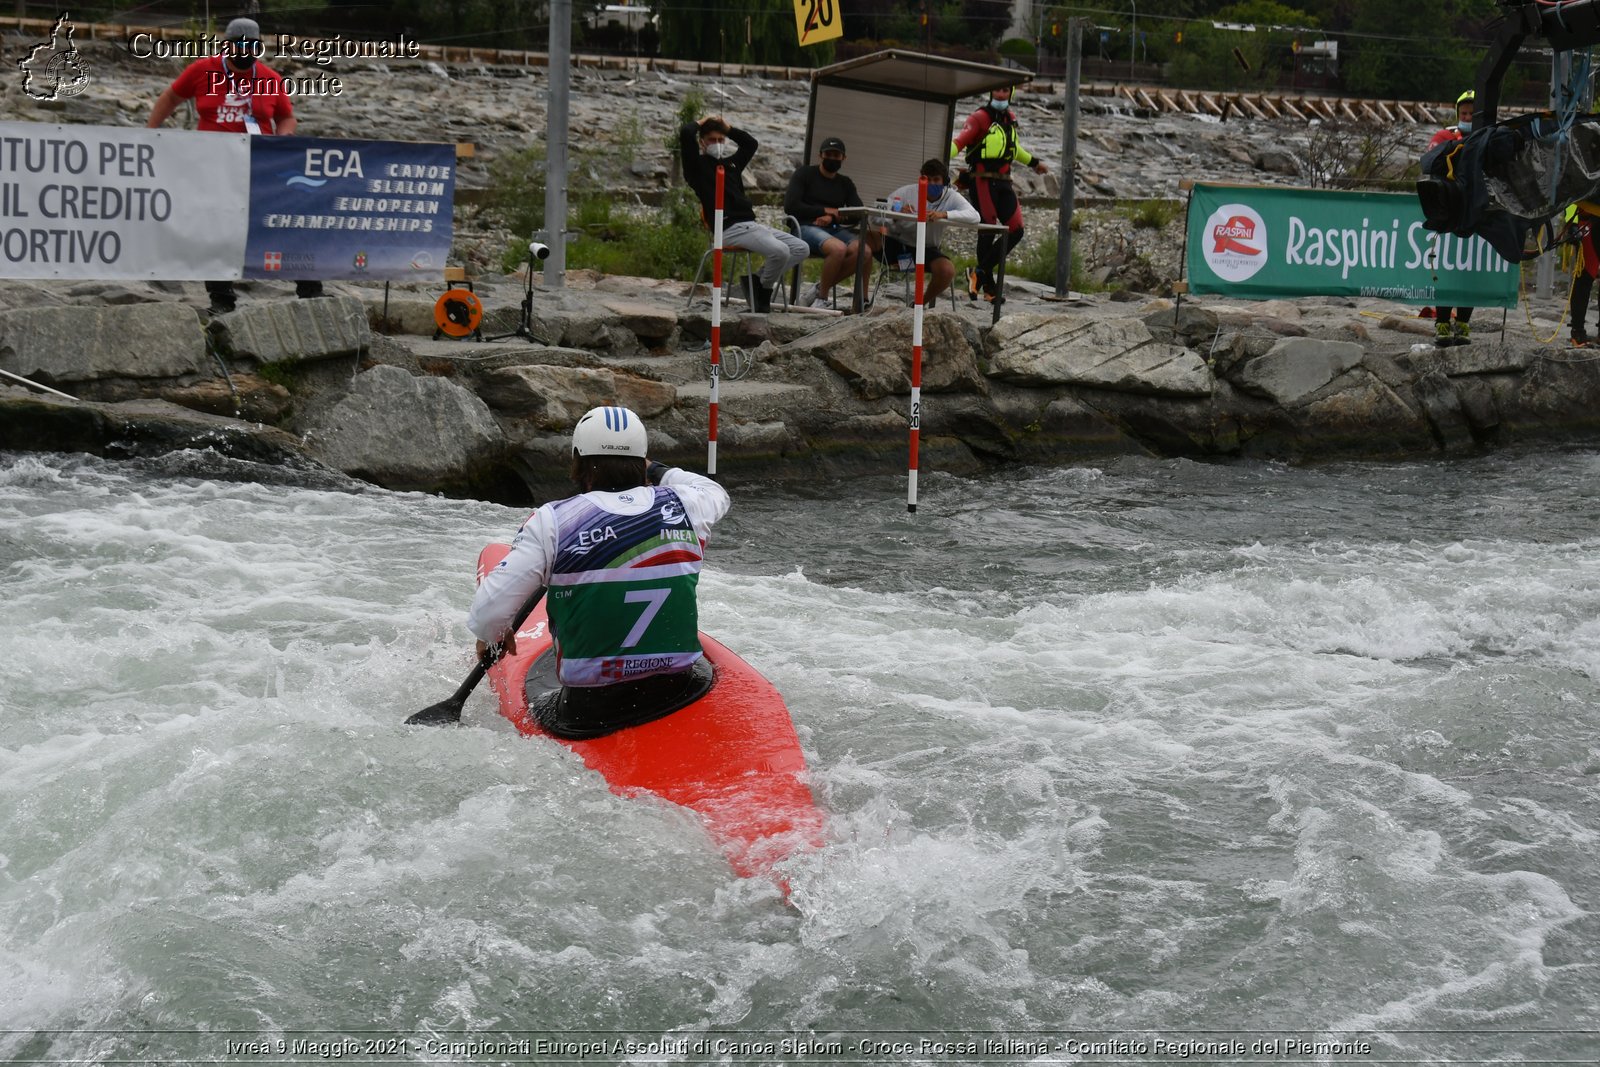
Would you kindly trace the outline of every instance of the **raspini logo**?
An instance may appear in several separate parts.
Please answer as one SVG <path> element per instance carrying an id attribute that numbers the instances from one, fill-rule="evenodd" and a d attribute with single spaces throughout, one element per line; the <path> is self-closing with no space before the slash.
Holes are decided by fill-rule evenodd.
<path id="1" fill-rule="evenodd" d="M 1220 279 L 1231 282 L 1241 282 L 1250 278 L 1265 266 L 1268 258 L 1266 226 L 1260 215 L 1247 205 L 1235 203 L 1220 206 L 1207 220 L 1203 234 L 1203 253 L 1207 263 Z"/>
<path id="2" fill-rule="evenodd" d="M 22 90 L 30 98 L 41 101 L 55 101 L 78 95 L 86 89 L 90 80 L 87 66 L 72 40 L 75 30 L 68 12 L 63 12 L 56 20 L 48 41 L 32 47 L 18 65 L 23 74 Z"/>

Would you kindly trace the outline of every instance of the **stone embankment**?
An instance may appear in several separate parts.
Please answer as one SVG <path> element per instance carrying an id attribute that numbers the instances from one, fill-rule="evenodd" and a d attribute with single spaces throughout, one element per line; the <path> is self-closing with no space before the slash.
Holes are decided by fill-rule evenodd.
<path id="1" fill-rule="evenodd" d="M 622 402 L 649 420 L 653 455 L 668 461 L 703 466 L 707 423 L 709 310 L 704 296 L 689 307 L 684 283 L 573 273 L 566 291 L 536 291 L 529 338 L 484 343 L 433 339 L 430 292 L 347 287 L 331 299 L 297 301 L 284 286 L 246 285 L 240 310 L 203 321 L 199 285 L 18 286 L 0 315 L 0 369 L 70 395 L 73 400 L 12 385 L 0 389 L 0 448 L 84 451 L 120 457 L 198 447 L 251 459 L 331 467 L 382 486 L 523 501 L 562 490 L 569 427 L 591 405 Z M 1000 463 L 1061 464 L 1125 455 L 1302 459 L 1412 457 L 1461 453 L 1488 445 L 1583 439 L 1600 427 L 1600 363 L 1584 354 L 1497 336 L 1481 313 L 1473 345 L 1434 349 L 1431 324 L 1392 304 L 1336 300 L 1252 304 L 1097 297 L 1056 301 L 1040 287 L 1020 282 L 996 326 L 985 303 L 944 304 L 926 314 L 922 436 L 925 468 L 972 474 Z M 736 479 L 897 472 L 906 464 L 912 315 L 891 285 L 876 307 L 860 317 L 793 311 L 755 317 L 730 306 L 724 331 L 729 369 L 749 372 L 722 385 L 720 474 Z M 488 334 L 511 333 L 519 323 L 520 282 L 502 275 L 479 283 Z M 1534 325 L 1553 333 L 1553 316 Z"/>

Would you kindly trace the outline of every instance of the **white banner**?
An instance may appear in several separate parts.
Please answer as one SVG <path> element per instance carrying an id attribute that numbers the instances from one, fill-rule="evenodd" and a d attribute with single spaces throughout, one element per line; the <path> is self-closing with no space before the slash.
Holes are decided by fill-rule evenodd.
<path id="1" fill-rule="evenodd" d="M 240 278 L 248 229 L 249 137 L 245 134 L 0 122 L 0 279 L 76 278 L 103 279 L 223 280 Z"/>

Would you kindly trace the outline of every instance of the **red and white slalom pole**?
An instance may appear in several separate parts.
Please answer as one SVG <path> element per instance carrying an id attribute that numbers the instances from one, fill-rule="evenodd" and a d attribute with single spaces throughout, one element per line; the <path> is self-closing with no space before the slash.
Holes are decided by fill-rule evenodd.
<path id="1" fill-rule="evenodd" d="M 707 475 L 716 475 L 719 403 L 722 300 L 723 288 L 723 246 L 725 167 L 719 163 L 716 170 L 713 222 L 713 296 L 711 308 L 710 346 L 710 368 Z"/>
<path id="2" fill-rule="evenodd" d="M 927 223 L 927 176 L 919 176 L 915 256 L 915 290 L 913 311 L 912 364 L 911 375 L 908 488 L 907 511 L 915 513 L 917 506 L 921 402 L 921 378 L 923 354 L 923 327 L 926 241 Z"/>

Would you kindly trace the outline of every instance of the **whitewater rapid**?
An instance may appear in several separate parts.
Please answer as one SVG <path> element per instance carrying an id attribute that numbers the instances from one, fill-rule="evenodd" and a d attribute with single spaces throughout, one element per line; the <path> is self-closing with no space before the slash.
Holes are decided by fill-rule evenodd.
<path id="1" fill-rule="evenodd" d="M 395 1041 L 371 1062 L 556 1062 L 563 1043 L 615 1037 L 643 1043 L 588 1062 L 1074 1062 L 1157 1059 L 1151 1042 L 1368 1042 L 1370 1054 L 1304 1053 L 1303 1062 L 1581 1057 L 1597 1047 L 1600 553 L 1593 453 L 1522 453 L 1453 463 L 1314 467 L 1126 460 L 1098 469 L 1026 470 L 973 480 L 927 474 L 915 517 L 895 477 L 788 489 L 735 484 L 733 513 L 714 535 L 701 585 L 701 624 L 773 680 L 789 702 L 829 824 L 827 846 L 786 863 L 792 907 L 769 882 L 736 878 L 690 814 L 646 799 L 615 796 L 565 748 L 519 737 L 477 693 L 459 730 L 403 728 L 405 716 L 450 694 L 470 666 L 463 622 L 477 549 L 513 533 L 516 509 L 295 478 L 198 454 L 140 466 L 57 455 L 0 456 L 0 1058 L 250 1060 L 251 1045 Z M 1252 1051 L 1207 1062 L 1267 1062 Z"/>

